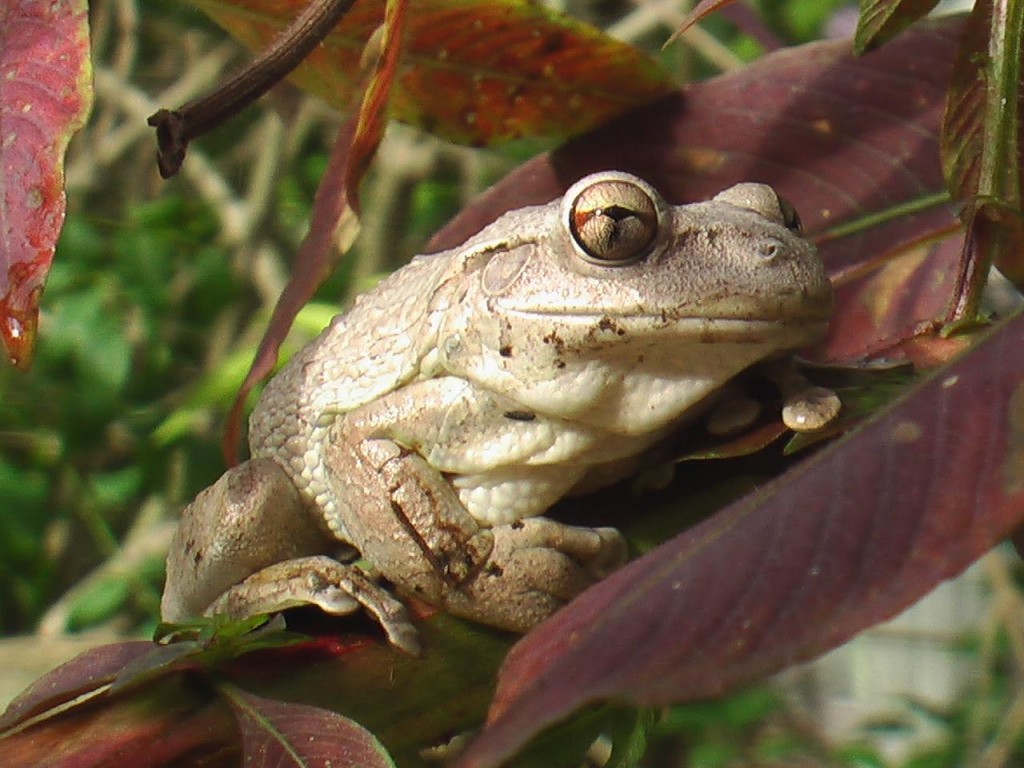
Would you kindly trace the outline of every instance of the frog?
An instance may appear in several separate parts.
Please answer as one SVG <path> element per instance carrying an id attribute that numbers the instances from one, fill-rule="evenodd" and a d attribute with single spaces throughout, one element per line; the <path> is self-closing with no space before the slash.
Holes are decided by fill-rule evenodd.
<path id="1" fill-rule="evenodd" d="M 241 617 L 311 604 L 334 616 L 366 610 L 398 648 L 418 652 L 418 634 L 406 604 L 410 598 L 467 619 L 514 632 L 527 631 L 628 560 L 627 542 L 616 528 L 561 523 L 547 513 L 563 497 L 599 490 L 634 473 L 657 446 L 708 411 L 726 384 L 755 364 L 782 360 L 824 338 L 832 311 L 832 289 L 823 264 L 790 205 L 765 183 L 741 182 L 702 202 L 670 205 L 650 183 L 628 172 L 604 171 L 581 178 L 556 200 L 507 212 L 456 248 L 414 258 L 355 301 L 268 382 L 249 420 L 250 459 L 228 470 L 184 510 L 168 556 L 161 616 L 172 623 L 205 613 Z"/>

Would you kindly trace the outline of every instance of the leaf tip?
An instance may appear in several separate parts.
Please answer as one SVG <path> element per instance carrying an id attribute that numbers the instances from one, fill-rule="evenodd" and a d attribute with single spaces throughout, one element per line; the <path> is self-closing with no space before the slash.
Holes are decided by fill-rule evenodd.
<path id="1" fill-rule="evenodd" d="M 23 306 L 17 306 L 18 302 L 12 301 L 10 294 L 0 300 L 0 336 L 12 364 L 20 370 L 28 370 L 31 366 L 34 355 L 34 349 L 38 326 L 38 301 L 41 289 L 32 290 Z"/>

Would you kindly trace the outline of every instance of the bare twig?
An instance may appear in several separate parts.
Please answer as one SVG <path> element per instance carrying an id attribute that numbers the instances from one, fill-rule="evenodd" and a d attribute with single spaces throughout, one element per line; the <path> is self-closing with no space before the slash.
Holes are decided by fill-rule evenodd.
<path id="1" fill-rule="evenodd" d="M 156 128 L 159 151 L 158 160 L 161 176 L 167 178 L 177 174 L 181 167 L 189 142 L 211 130 L 256 100 L 293 70 L 330 32 L 353 4 L 355 0 L 312 0 L 303 12 L 284 32 L 272 46 L 260 54 L 251 64 L 232 76 L 214 91 L 188 103 L 177 110 L 160 109 L 148 118 L 148 124 Z"/>

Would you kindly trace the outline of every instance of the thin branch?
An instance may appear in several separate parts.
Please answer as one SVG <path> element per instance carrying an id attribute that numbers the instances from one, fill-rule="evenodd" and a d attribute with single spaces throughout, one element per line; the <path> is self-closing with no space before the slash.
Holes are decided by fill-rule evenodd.
<path id="1" fill-rule="evenodd" d="M 148 124 L 156 128 L 159 151 L 158 164 L 162 178 L 170 178 L 180 170 L 189 142 L 213 129 L 252 103 L 297 67 L 327 36 L 353 4 L 355 0 L 313 0 L 272 46 L 260 54 L 251 64 L 235 74 L 212 92 L 186 104 L 177 110 L 161 109 L 148 118 Z"/>

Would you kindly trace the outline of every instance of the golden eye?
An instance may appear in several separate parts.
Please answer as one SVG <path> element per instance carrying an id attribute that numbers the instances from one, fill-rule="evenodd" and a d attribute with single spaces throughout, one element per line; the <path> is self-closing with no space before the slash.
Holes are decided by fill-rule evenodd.
<path id="1" fill-rule="evenodd" d="M 586 256 L 594 262 L 613 265 L 629 263 L 641 257 L 655 239 L 658 227 L 658 216 L 656 204 L 644 189 L 627 181 L 619 180 L 601 180 L 582 190 L 572 203 L 569 220 L 572 235 Z"/>

